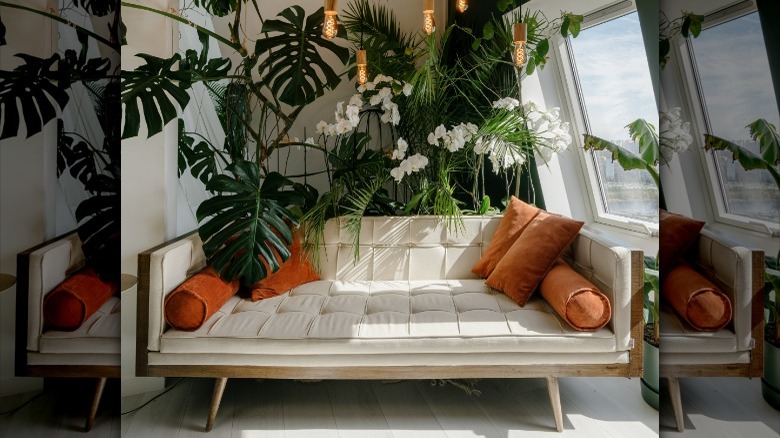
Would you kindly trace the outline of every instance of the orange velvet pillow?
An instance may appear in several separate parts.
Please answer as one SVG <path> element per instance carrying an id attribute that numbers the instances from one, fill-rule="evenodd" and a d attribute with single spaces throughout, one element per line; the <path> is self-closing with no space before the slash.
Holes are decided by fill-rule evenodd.
<path id="1" fill-rule="evenodd" d="M 487 280 L 487 285 L 503 292 L 511 298 L 521 306 L 525 304 L 553 264 L 560 256 L 566 247 L 574 240 L 584 223 L 540 210 L 538 214 L 517 239 L 498 264 Z"/>
<path id="2" fill-rule="evenodd" d="M 726 326 L 732 320 L 732 307 L 729 297 L 718 289 L 714 284 L 687 264 L 680 264 L 672 269 L 662 283 L 662 295 L 665 301 L 671 304 L 675 311 L 695 329 L 701 331 L 716 331 Z"/>
<path id="3" fill-rule="evenodd" d="M 303 250 L 299 235 L 296 231 L 294 235 L 293 242 L 289 247 L 291 255 L 288 260 L 282 263 L 281 259 L 274 250 L 274 253 L 280 263 L 280 268 L 275 272 L 269 274 L 266 278 L 251 286 L 251 297 L 252 301 L 257 301 L 279 295 L 285 293 L 298 286 L 310 282 L 320 280 L 320 277 L 310 262 Z M 268 264 L 263 260 L 262 262 L 269 271 Z"/>
<path id="4" fill-rule="evenodd" d="M 46 295 L 43 306 L 44 322 L 48 328 L 67 331 L 76 330 L 112 296 L 116 293 L 118 286 L 117 282 L 104 282 L 92 268 L 85 268 L 72 275 L 55 287 L 53 291 Z"/>
<path id="5" fill-rule="evenodd" d="M 504 256 L 515 241 L 538 214 L 540 209 L 524 202 L 513 196 L 512 196 L 508 207 L 490 243 L 479 261 L 472 269 L 473 273 L 483 278 L 488 278 L 499 262 Z"/>
<path id="6" fill-rule="evenodd" d="M 212 267 L 208 267 L 186 280 L 167 296 L 164 303 L 165 319 L 174 328 L 186 331 L 193 331 L 197 329 L 224 305 L 238 290 L 239 284 L 237 279 L 231 282 L 224 281 Z"/>
<path id="7" fill-rule="evenodd" d="M 705 223 L 697 220 L 663 210 L 659 210 L 659 261 L 660 275 L 662 279 L 670 272 L 674 265 L 691 246 L 696 240 Z"/>
<path id="8" fill-rule="evenodd" d="M 609 300 L 596 286 L 573 269 L 562 259 L 558 259 L 544 278 L 539 287 L 541 295 L 566 322 L 574 329 L 580 331 L 595 331 L 605 326 L 611 318 L 611 308 Z"/>

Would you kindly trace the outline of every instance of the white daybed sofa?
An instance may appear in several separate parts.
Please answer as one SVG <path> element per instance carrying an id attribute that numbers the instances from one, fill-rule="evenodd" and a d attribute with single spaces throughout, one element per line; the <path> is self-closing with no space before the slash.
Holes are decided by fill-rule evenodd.
<path id="1" fill-rule="evenodd" d="M 445 230 L 434 217 L 380 217 L 363 219 L 360 240 L 360 258 L 356 263 L 350 238 L 335 219 L 327 223 L 320 259 L 320 281 L 306 284 L 280 296 L 256 302 L 234 296 L 198 330 L 190 333 L 167 327 L 163 313 L 164 297 L 206 264 L 199 235 L 193 232 L 139 255 L 137 370 L 139 376 L 184 376 L 217 378 L 206 430 L 211 430 L 227 378 L 366 379 L 496 378 L 546 377 L 558 431 L 563 429 L 557 378 L 561 376 L 617 376 L 632 377 L 641 376 L 643 252 L 630 249 L 596 232 L 584 228 L 564 256 L 609 297 L 614 315 L 606 327 L 590 334 L 573 330 L 536 294 L 523 309 L 502 293 L 492 290 L 470 272 L 488 244 L 500 221 L 500 217 L 464 217 L 465 229 L 458 233 Z"/>
<path id="2" fill-rule="evenodd" d="M 705 227 L 700 233 L 690 260 L 702 274 L 715 284 L 721 291 L 729 296 L 732 306 L 732 321 L 728 326 L 716 332 L 703 332 L 695 330 L 669 306 L 662 306 L 660 314 L 660 376 L 668 378 L 671 399 L 678 431 L 684 431 L 683 411 L 679 381 L 680 377 L 763 377 L 763 317 L 764 251 L 751 249 L 723 234 Z"/>
<path id="3" fill-rule="evenodd" d="M 85 426 L 86 431 L 91 430 L 107 378 L 120 378 L 120 298 L 115 296 L 110 298 L 75 331 L 62 331 L 47 329 L 44 325 L 43 309 L 44 297 L 70 275 L 84 266 L 85 260 L 78 234 L 74 232 L 56 238 L 21 253 L 17 255 L 16 339 L 15 360 L 15 372 L 16 376 L 39 377 L 95 378 L 97 380 Z"/>

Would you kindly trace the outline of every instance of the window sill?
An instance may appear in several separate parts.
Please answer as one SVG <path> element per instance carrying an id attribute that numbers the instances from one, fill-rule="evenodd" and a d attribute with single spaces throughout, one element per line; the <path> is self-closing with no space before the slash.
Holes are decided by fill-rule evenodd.
<path id="1" fill-rule="evenodd" d="M 649 235 L 645 232 L 638 232 L 629 230 L 612 225 L 607 225 L 602 223 L 592 222 L 587 224 L 588 228 L 602 232 L 611 236 L 616 239 L 624 242 L 630 246 L 640 249 L 648 256 L 655 256 L 658 251 L 658 237 Z"/>

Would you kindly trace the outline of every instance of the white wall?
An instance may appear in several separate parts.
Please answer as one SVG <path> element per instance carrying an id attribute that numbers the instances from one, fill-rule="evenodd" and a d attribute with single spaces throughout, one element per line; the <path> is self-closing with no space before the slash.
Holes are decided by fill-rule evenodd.
<path id="1" fill-rule="evenodd" d="M 56 121 L 45 126 L 43 131 L 27 139 L 25 129 L 21 129 L 21 136 L 1 141 L 0 147 L 0 272 L 16 276 L 16 254 L 53 237 L 56 231 L 55 222 L 54 200 L 56 183 L 56 171 L 49 172 L 56 163 Z M 3 17 L 8 45 L 0 47 L 0 69 L 9 70 L 22 63 L 14 54 L 22 52 L 41 57 L 50 57 L 53 49 L 51 20 L 22 11 L 3 8 Z M 14 378 L 14 351 L 16 286 L 0 292 L 0 396 L 38 389 L 42 387 L 42 379 Z M 29 0 L 24 5 L 43 9 L 56 4 L 53 0 Z"/>
<path id="2" fill-rule="evenodd" d="M 175 197 L 177 184 L 176 125 L 172 123 L 166 127 L 165 131 L 148 139 L 143 128 L 140 136 L 122 141 L 122 182 L 121 187 L 122 231 L 121 265 L 122 273 L 137 275 L 137 258 L 139 253 L 174 237 L 176 220 Z M 122 47 L 122 70 L 131 70 L 142 64 L 142 60 L 136 57 L 135 53 L 146 53 L 161 57 L 169 57 L 176 49 L 174 36 L 176 28 L 171 20 L 161 16 L 130 8 L 122 7 L 123 21 L 128 29 L 128 45 Z M 122 395 L 126 396 L 161 388 L 164 382 L 159 378 L 135 378 L 136 286 L 122 292 Z M 146 6 L 165 10 L 177 4 L 165 0 L 143 1 Z"/>

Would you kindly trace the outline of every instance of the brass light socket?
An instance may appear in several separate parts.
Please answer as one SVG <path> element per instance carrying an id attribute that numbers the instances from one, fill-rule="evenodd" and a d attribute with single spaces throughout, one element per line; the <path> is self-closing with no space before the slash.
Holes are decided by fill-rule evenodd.
<path id="1" fill-rule="evenodd" d="M 430 13 L 434 12 L 434 0 L 423 0 L 423 13 Z"/>
<path id="2" fill-rule="evenodd" d="M 527 27 L 526 23 L 519 22 L 513 24 L 513 40 L 515 44 L 519 44 L 527 42 Z"/>
<path id="3" fill-rule="evenodd" d="M 328 15 L 337 15 L 338 0 L 325 0 L 324 2 L 324 6 L 325 14 Z"/>
<path id="4" fill-rule="evenodd" d="M 355 62 L 359 65 L 366 65 L 367 63 L 367 54 L 366 50 L 357 50 L 357 62 Z"/>

